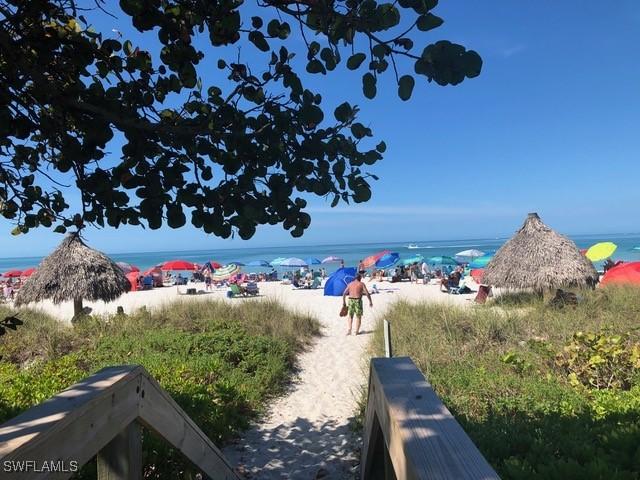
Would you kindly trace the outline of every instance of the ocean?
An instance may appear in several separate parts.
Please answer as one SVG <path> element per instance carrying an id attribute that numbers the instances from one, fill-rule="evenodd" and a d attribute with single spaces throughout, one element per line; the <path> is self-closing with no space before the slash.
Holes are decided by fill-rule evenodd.
<path id="1" fill-rule="evenodd" d="M 333 255 L 343 258 L 346 266 L 355 266 L 360 259 L 385 249 L 399 253 L 402 259 L 419 253 L 425 257 L 440 256 L 453 256 L 458 252 L 469 249 L 476 249 L 487 252 L 495 251 L 508 239 L 495 237 L 494 239 L 478 239 L 431 241 L 410 240 L 406 242 L 384 243 L 339 244 L 331 245 L 273 247 L 257 248 L 237 248 L 233 249 L 145 252 L 108 254 L 115 261 L 123 261 L 137 266 L 143 270 L 167 260 L 180 259 L 198 263 L 214 260 L 222 264 L 237 262 L 247 263 L 254 260 L 263 260 L 270 261 L 278 257 L 298 257 L 304 259 L 311 257 L 321 259 Z M 640 247 L 640 234 L 618 234 L 616 235 L 586 235 L 569 237 L 573 239 L 579 248 L 585 248 L 602 241 L 611 241 L 619 245 L 613 256 L 613 260 L 640 261 L 640 249 L 635 251 L 633 247 Z M 43 257 L 16 257 L 14 258 L 0 258 L 0 272 L 16 269 L 22 270 L 31 267 L 36 267 Z M 258 272 L 265 269 L 245 266 L 244 271 Z M 338 268 L 338 264 L 323 265 L 330 272 Z M 409 244 L 416 244 L 419 248 L 409 249 Z"/>

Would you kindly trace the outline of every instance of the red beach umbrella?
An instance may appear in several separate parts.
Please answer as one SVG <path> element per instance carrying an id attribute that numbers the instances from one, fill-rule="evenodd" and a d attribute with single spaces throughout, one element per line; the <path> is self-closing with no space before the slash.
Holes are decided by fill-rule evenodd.
<path id="1" fill-rule="evenodd" d="M 218 262 L 211 260 L 213 261 L 209 261 L 209 263 L 213 269 L 217 269 L 222 268 L 223 265 Z"/>
<path id="2" fill-rule="evenodd" d="M 362 262 L 364 266 L 364 268 L 369 268 L 375 265 L 378 260 L 383 256 L 392 252 L 389 250 L 384 250 L 375 254 L 365 258 Z"/>
<path id="3" fill-rule="evenodd" d="M 22 276 L 22 271 L 18 270 L 11 270 L 9 271 L 4 273 L 3 276 L 9 278 L 16 278 Z"/>
<path id="4" fill-rule="evenodd" d="M 116 262 L 116 263 L 121 269 L 126 274 L 134 272 L 139 272 L 140 270 L 137 266 L 124 262 Z"/>
<path id="5" fill-rule="evenodd" d="M 36 272 L 36 268 L 32 267 L 27 269 L 22 272 L 22 276 L 24 277 L 28 277 L 32 275 L 32 274 Z"/>
<path id="6" fill-rule="evenodd" d="M 477 284 L 481 284 L 484 272 L 483 268 L 479 269 L 471 269 L 470 273 L 472 277 Z"/>
<path id="7" fill-rule="evenodd" d="M 128 273 L 127 272 L 126 276 L 129 281 L 131 285 L 131 289 L 130 290 L 131 292 L 139 290 L 138 289 L 138 280 L 140 275 L 139 271 L 133 271 Z"/>
<path id="8" fill-rule="evenodd" d="M 161 270 L 193 270 L 197 269 L 197 264 L 190 262 L 182 260 L 171 260 L 161 264 Z"/>
<path id="9" fill-rule="evenodd" d="M 603 277 L 600 283 L 602 285 L 609 285 L 613 284 L 622 285 L 640 285 L 640 262 L 627 262 L 619 265 L 608 270 Z"/>

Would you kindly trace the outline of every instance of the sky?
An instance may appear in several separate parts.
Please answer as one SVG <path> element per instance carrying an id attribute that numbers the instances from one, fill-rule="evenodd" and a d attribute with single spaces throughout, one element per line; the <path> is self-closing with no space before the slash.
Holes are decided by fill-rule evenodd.
<path id="1" fill-rule="evenodd" d="M 323 198 L 310 201 L 311 226 L 301 239 L 294 239 L 280 227 L 262 227 L 251 240 L 213 238 L 189 226 L 176 230 L 165 228 L 155 231 L 132 228 L 89 230 L 84 235 L 92 246 L 111 253 L 184 249 L 205 249 L 318 244 L 506 237 L 519 227 L 528 212 L 535 211 L 552 227 L 566 234 L 639 233 L 637 206 L 640 199 L 639 179 L 640 123 L 640 6 L 636 0 L 620 0 L 606 4 L 590 0 L 541 1 L 487 0 L 446 0 L 433 11 L 445 20 L 444 26 L 419 37 L 424 44 L 444 38 L 478 51 L 484 61 L 481 75 L 454 87 L 441 87 L 418 79 L 410 102 L 399 100 L 391 74 L 379 82 L 377 98 L 368 101 L 362 94 L 360 75 L 341 67 L 326 77 L 312 77 L 305 81 L 323 95 L 323 104 L 329 112 L 344 100 L 360 105 L 360 121 L 372 128 L 376 142 L 383 138 L 388 147 L 384 160 L 370 169 L 381 179 L 373 183 L 373 198 L 365 204 L 330 208 Z M 0 257 L 47 254 L 62 238 L 42 228 L 16 237 L 10 236 L 11 223 L 0 219 Z M 203 69 L 204 85 L 220 81 L 215 64 L 219 56 L 213 55 Z M 125 18 L 100 20 L 97 25 L 105 30 L 114 25 L 128 36 Z M 155 48 L 153 35 L 140 40 L 146 48 Z M 242 52 L 252 58 L 251 46 L 244 46 Z"/>

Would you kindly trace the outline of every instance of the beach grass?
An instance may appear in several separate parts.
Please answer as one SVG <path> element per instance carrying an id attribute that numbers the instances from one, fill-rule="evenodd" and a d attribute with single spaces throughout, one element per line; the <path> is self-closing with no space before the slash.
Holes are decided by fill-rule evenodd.
<path id="1" fill-rule="evenodd" d="M 0 338 L 0 423 L 12 417 L 105 366 L 124 364 L 142 364 L 160 384 L 215 443 L 222 444 L 236 435 L 264 410 L 269 399 L 283 392 L 294 370 L 296 354 L 305 348 L 319 332 L 319 324 L 313 317 L 288 310 L 276 301 L 248 301 L 232 305 L 219 301 L 178 302 L 152 310 L 140 310 L 130 315 L 88 317 L 73 327 L 62 324 L 41 312 L 26 310 L 17 313 L 24 325 Z M 145 433 L 144 449 L 146 472 L 152 478 L 177 478 L 190 468 L 163 443 Z M 2 308 L 0 315 L 14 313 Z"/>
<path id="2" fill-rule="evenodd" d="M 539 297 L 519 294 L 507 295 L 484 306 L 461 308 L 446 305 L 397 302 L 384 315 L 391 323 L 393 352 L 397 356 L 409 355 L 425 375 L 438 394 L 501 477 L 513 479 L 536 478 L 636 478 L 640 466 L 640 291 L 636 288 L 606 288 L 579 293 L 582 297 L 577 306 L 551 307 Z M 373 355 L 383 356 L 383 330 L 378 324 L 372 340 Z"/>

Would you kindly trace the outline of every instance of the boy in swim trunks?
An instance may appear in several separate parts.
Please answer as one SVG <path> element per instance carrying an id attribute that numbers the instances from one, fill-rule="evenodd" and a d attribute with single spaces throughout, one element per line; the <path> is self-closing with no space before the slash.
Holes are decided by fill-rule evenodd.
<path id="1" fill-rule="evenodd" d="M 348 311 L 348 330 L 347 335 L 350 335 L 352 330 L 353 317 L 356 316 L 356 330 L 355 335 L 358 335 L 361 323 L 363 312 L 362 296 L 366 295 L 369 301 L 370 307 L 373 307 L 371 297 L 365 284 L 361 281 L 362 277 L 359 273 L 352 282 L 348 284 L 343 294 L 343 305 L 347 305 Z"/>

